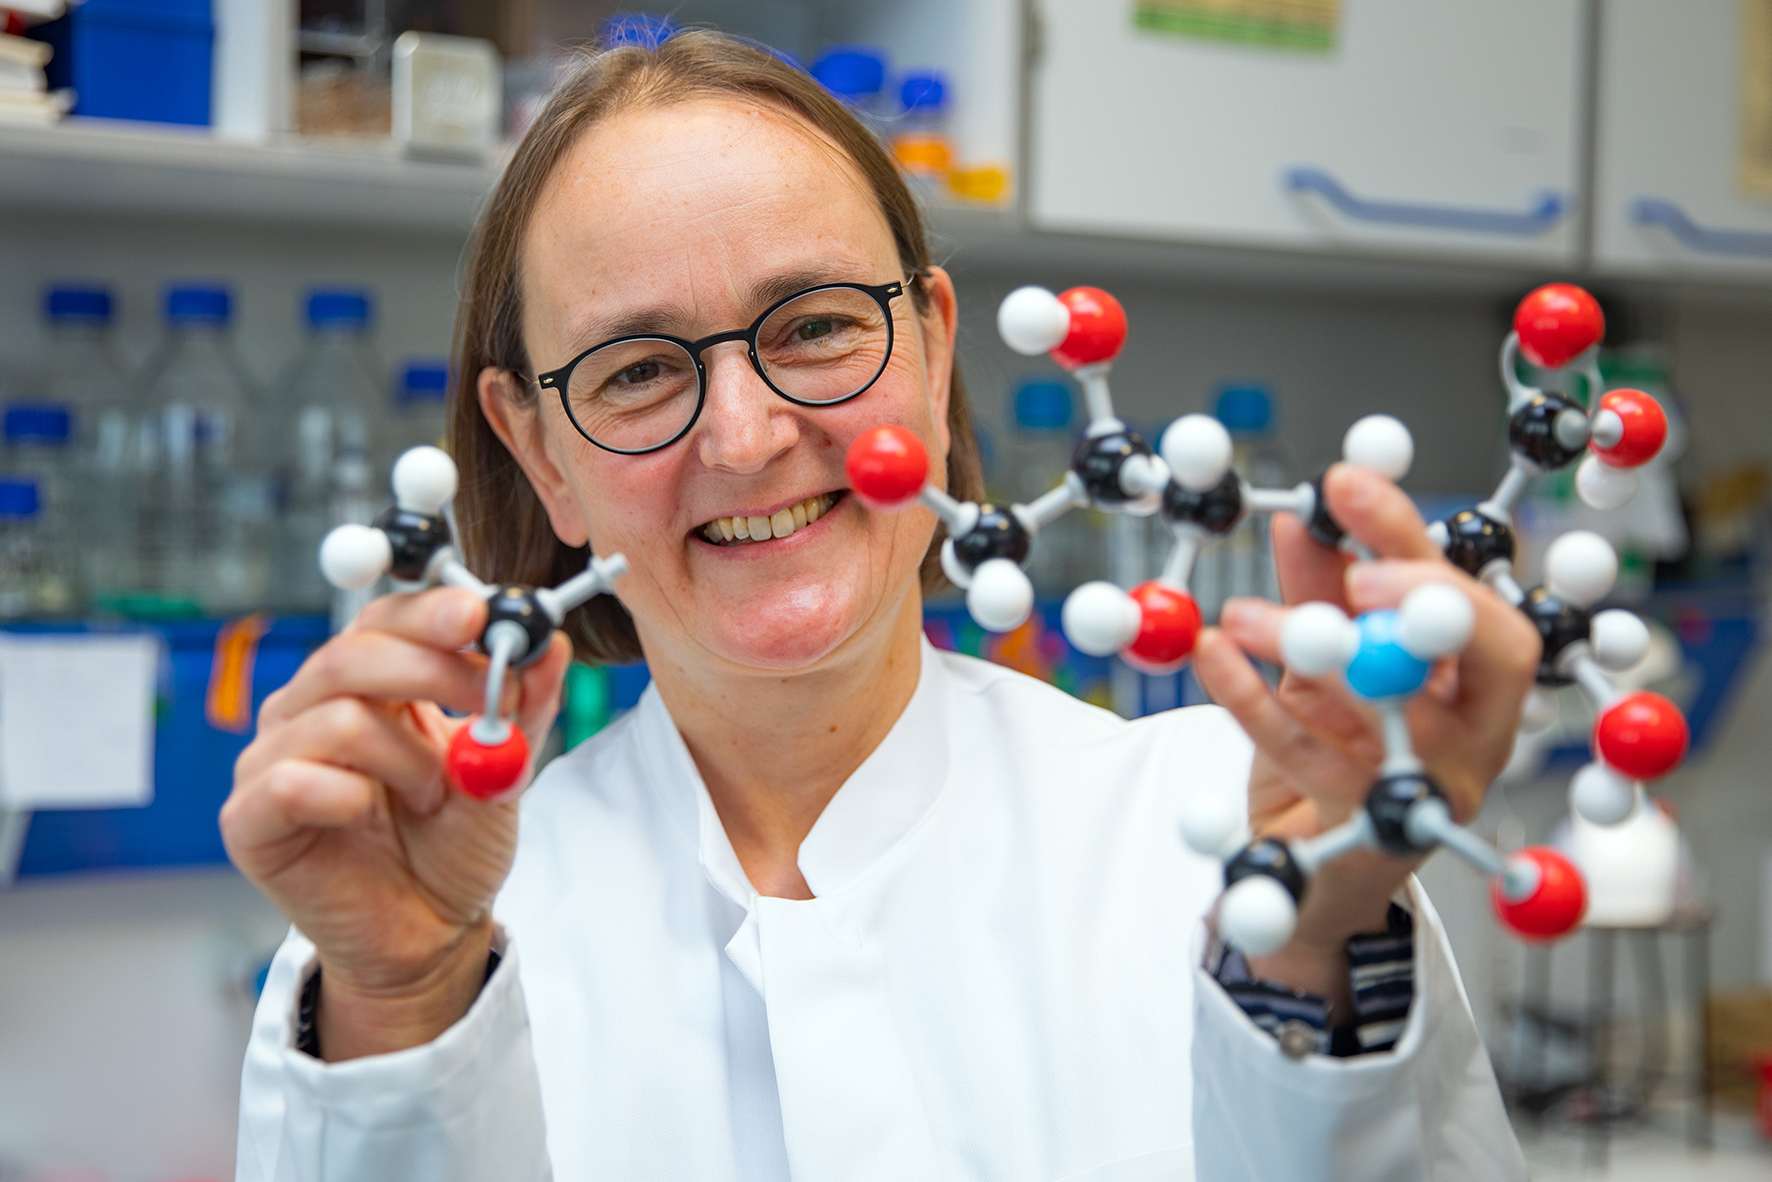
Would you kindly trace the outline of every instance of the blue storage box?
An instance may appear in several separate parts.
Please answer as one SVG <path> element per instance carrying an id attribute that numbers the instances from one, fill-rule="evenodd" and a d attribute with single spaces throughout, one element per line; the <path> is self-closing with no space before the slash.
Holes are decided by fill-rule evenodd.
<path id="1" fill-rule="evenodd" d="M 46 68 L 50 89 L 74 88 L 76 115 L 205 126 L 211 123 L 211 88 L 214 29 L 210 0 L 88 0 L 69 9 L 65 17 L 33 28 L 31 36 L 51 43 L 55 52 Z"/>

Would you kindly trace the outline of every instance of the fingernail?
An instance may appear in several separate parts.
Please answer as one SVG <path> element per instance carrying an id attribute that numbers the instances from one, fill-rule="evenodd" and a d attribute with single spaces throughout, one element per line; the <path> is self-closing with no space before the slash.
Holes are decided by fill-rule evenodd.
<path id="1" fill-rule="evenodd" d="M 453 633 L 465 633 L 471 629 L 479 612 L 479 602 L 465 595 L 452 595 L 442 614 L 443 626 Z"/>
<path id="2" fill-rule="evenodd" d="M 1254 606 L 1240 600 L 1229 600 L 1220 609 L 1220 626 L 1233 630 L 1248 625 L 1253 622 L 1255 610 Z"/>
<path id="3" fill-rule="evenodd" d="M 1349 588 L 1351 595 L 1366 600 L 1380 598 L 1391 586 L 1391 575 L 1389 569 L 1382 562 L 1362 561 L 1351 565 L 1348 572 Z"/>

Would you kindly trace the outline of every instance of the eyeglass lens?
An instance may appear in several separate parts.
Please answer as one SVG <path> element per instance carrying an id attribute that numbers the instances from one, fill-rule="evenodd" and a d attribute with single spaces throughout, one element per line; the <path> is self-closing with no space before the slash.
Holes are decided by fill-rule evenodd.
<path id="1" fill-rule="evenodd" d="M 871 294 L 851 288 L 832 288 L 803 294 L 773 311 L 757 331 L 756 356 L 766 380 L 776 391 L 795 401 L 816 405 L 839 402 L 861 392 L 875 380 L 886 365 L 891 335 L 887 314 Z M 591 440 L 625 452 L 657 446 L 678 435 L 694 417 L 700 391 L 697 365 L 687 350 L 668 340 L 651 338 L 612 343 L 584 357 L 572 370 L 565 393 L 575 420 Z"/>

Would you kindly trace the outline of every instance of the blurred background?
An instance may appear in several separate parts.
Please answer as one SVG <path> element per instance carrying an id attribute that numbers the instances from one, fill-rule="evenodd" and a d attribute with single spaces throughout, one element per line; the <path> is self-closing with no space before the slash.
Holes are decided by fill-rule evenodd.
<path id="1" fill-rule="evenodd" d="M 1537 479 L 1520 514 L 1529 553 L 1575 524 L 1605 532 L 1624 556 L 1616 600 L 1653 620 L 1657 644 L 1632 678 L 1679 700 L 1693 721 L 1694 756 L 1655 788 L 1669 896 L 1652 921 L 1593 927 L 1554 947 L 1523 947 L 1492 924 L 1482 882 L 1442 858 L 1426 871 L 1538 1178 L 1772 1178 L 1772 669 L 1762 657 L 1772 474 L 1772 0 L 691 0 L 654 15 L 579 0 L 0 0 L 0 1127 L 0 1181 L 231 1178 L 239 1066 L 260 975 L 285 925 L 226 862 L 214 821 L 257 707 L 348 612 L 319 578 L 313 555 L 326 528 L 380 511 L 397 453 L 441 438 L 460 263 L 475 216 L 510 147 L 585 46 L 709 24 L 753 38 L 809 69 L 893 144 L 961 292 L 962 365 L 977 408 L 993 497 L 1026 500 L 1058 482 L 1082 425 L 1080 399 L 1057 366 L 1009 353 L 993 327 L 996 303 L 1017 285 L 1103 285 L 1124 301 L 1133 327 L 1112 382 L 1119 411 L 1148 436 L 1184 412 L 1218 413 L 1235 435 L 1239 467 L 1263 486 L 1308 479 L 1337 457 L 1345 425 L 1371 411 L 1394 413 L 1414 429 L 1418 457 L 1405 485 L 1431 518 L 1487 496 L 1506 465 L 1505 402 L 1495 360 L 1516 301 L 1540 282 L 1581 282 L 1604 304 L 1606 382 L 1648 389 L 1670 409 L 1675 436 L 1629 506 L 1603 515 L 1579 507 L 1567 473 Z M 1075 513 L 1041 540 L 1032 569 L 1042 609 L 1016 633 L 983 634 L 955 601 L 929 606 L 932 640 L 1014 666 L 1128 716 L 1202 698 L 1187 674 L 1157 679 L 1070 651 L 1055 623 L 1062 594 L 1088 577 L 1131 584 L 1156 572 L 1167 543 L 1149 521 Z M 1557 732 L 1521 754 L 1478 825 L 1504 846 L 1567 838 L 1567 780 L 1585 756 L 1587 718 L 1572 698 Z M 646 670 L 575 667 L 553 750 L 581 741 L 638 698 Z M 1198 591 L 1209 618 L 1226 594 L 1273 593 L 1260 528 L 1250 524 L 1201 563 Z"/>

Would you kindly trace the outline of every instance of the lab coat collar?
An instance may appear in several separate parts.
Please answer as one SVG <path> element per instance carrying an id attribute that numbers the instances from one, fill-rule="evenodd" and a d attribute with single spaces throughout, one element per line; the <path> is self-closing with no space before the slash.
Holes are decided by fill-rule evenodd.
<path id="1" fill-rule="evenodd" d="M 797 864 L 816 897 L 840 894 L 858 882 L 927 815 L 949 779 L 948 691 L 945 667 L 939 654 L 924 638 L 919 647 L 920 668 L 917 689 L 884 739 L 833 797 L 802 844 Z M 750 913 L 758 896 L 735 854 L 693 759 L 654 685 L 649 685 L 637 706 L 638 737 L 651 779 L 678 829 L 697 849 L 701 865 L 715 889 Z"/>

